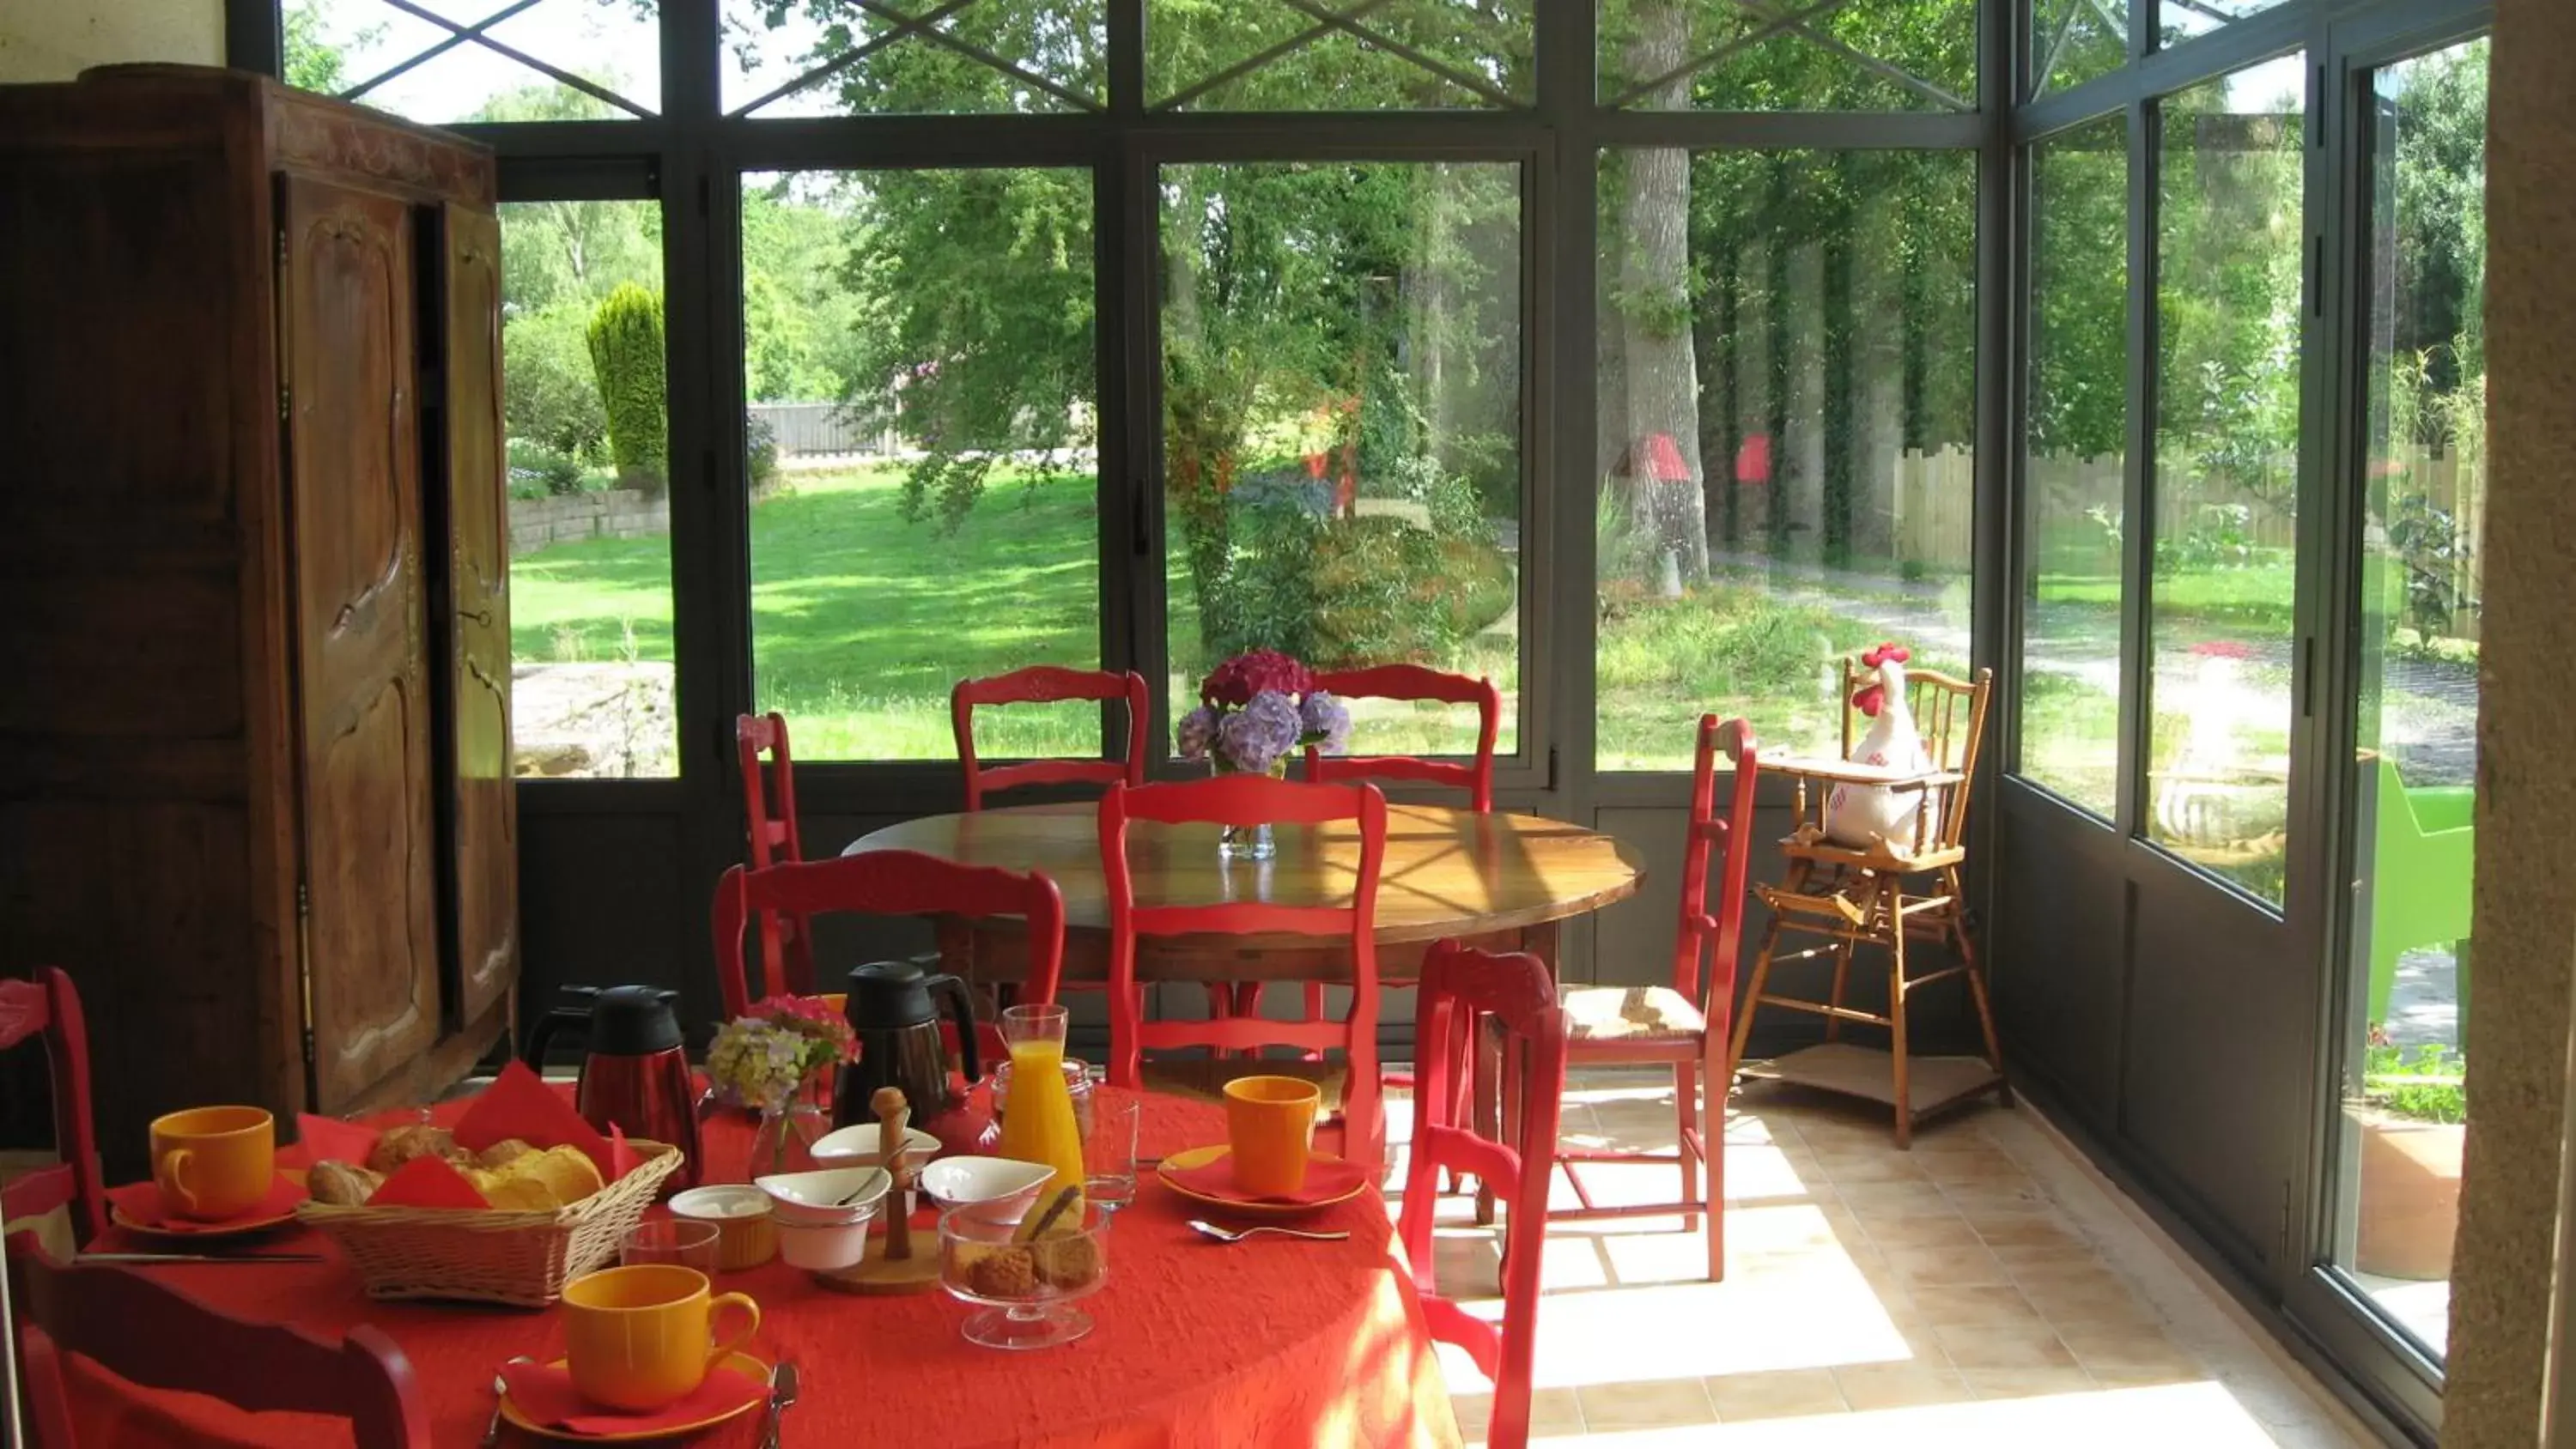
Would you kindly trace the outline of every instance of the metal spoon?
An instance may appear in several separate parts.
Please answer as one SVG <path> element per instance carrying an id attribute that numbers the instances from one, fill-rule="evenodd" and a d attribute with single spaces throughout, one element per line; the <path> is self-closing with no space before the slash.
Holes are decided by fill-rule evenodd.
<path id="1" fill-rule="evenodd" d="M 496 1402 L 477 1449 L 494 1449 L 499 1444 L 503 1422 L 502 1403 L 507 1394 L 506 1377 L 496 1372 L 494 1383 Z M 505 1365 L 533 1364 L 536 1360 L 524 1354 L 508 1359 Z"/>
<path id="2" fill-rule="evenodd" d="M 1319 1232 L 1264 1225 L 1238 1229 L 1228 1229 L 1204 1220 L 1191 1219 L 1187 1225 L 1201 1234 L 1225 1243 L 1236 1243 L 1256 1235 L 1271 1234 L 1309 1241 L 1341 1241 L 1350 1238 L 1348 1230 Z"/>

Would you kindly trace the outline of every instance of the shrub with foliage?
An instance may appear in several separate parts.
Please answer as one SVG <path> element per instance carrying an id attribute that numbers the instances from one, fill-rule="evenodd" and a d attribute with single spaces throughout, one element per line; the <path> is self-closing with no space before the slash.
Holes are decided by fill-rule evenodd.
<path id="1" fill-rule="evenodd" d="M 1333 520 L 1305 505 L 1298 493 L 1280 489 L 1234 511 L 1227 562 L 1200 632 L 1212 659 L 1256 648 L 1278 649 L 1324 669 L 1401 661 L 1438 663 L 1462 640 L 1499 619 L 1514 602 L 1517 581 L 1508 561 L 1486 541 L 1443 536 L 1383 514 Z"/>
<path id="2" fill-rule="evenodd" d="M 580 302 L 564 302 L 510 320 L 503 331 L 504 407 L 508 436 L 532 441 L 554 452 L 589 462 L 603 459 L 607 435 L 607 420 L 585 337 L 590 309 Z"/>
<path id="3" fill-rule="evenodd" d="M 2377 1028 L 2365 1050 L 2364 1077 L 2366 1098 L 2400 1117 L 2452 1125 L 2466 1120 L 2465 1059 L 2459 1052 L 2439 1044 L 2427 1044 L 2412 1049 L 2387 1043 Z"/>
<path id="4" fill-rule="evenodd" d="M 666 369 L 662 304 L 659 295 L 629 282 L 620 286 L 603 300 L 590 322 L 587 337 L 593 372 L 605 415 L 611 454 L 621 485 L 658 497 L 667 482 Z"/>
<path id="5" fill-rule="evenodd" d="M 531 439 L 513 438 L 508 442 L 507 451 L 512 495 L 522 497 L 570 495 L 582 491 L 584 470 L 578 459 Z"/>
<path id="6" fill-rule="evenodd" d="M 750 484 L 755 489 L 765 489 L 777 478 L 779 453 L 775 427 L 767 418 L 747 415 L 745 430 L 747 464 Z"/>

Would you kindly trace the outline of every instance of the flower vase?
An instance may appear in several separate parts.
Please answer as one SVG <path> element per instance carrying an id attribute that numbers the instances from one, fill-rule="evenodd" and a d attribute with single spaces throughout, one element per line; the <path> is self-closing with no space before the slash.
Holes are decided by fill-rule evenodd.
<path id="1" fill-rule="evenodd" d="M 763 1107 L 748 1159 L 749 1178 L 816 1170 L 811 1144 L 832 1129 L 831 1113 L 817 1101 L 828 1101 L 829 1068 L 812 1074 L 785 1102 Z"/>
<path id="2" fill-rule="evenodd" d="M 1219 855 L 1222 860 L 1268 860 L 1274 857 L 1276 849 L 1272 825 L 1266 822 L 1252 825 L 1227 825 L 1220 828 Z M 1271 778 L 1284 780 L 1288 762 L 1284 754 L 1262 772 Z M 1245 773 L 1225 765 L 1220 757 L 1214 771 L 1219 774 Z"/>

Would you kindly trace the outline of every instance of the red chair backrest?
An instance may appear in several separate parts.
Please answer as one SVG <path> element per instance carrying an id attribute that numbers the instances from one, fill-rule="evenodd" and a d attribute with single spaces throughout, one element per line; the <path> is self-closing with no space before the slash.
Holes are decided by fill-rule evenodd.
<path id="1" fill-rule="evenodd" d="M 750 912 L 786 914 L 802 920 L 824 913 L 1026 917 L 1030 968 L 1021 1000 L 1051 1003 L 1058 985 L 1064 942 L 1063 906 L 1057 886 L 1042 873 L 1021 874 L 991 867 L 968 866 L 912 851 L 884 850 L 753 870 L 734 866 L 721 877 L 714 900 L 715 948 L 727 1017 L 742 1016 L 755 998 L 749 988 L 741 942 Z M 769 992 L 814 993 L 811 976 L 769 984 Z"/>
<path id="2" fill-rule="evenodd" d="M 95 1138 L 84 1018 L 79 997 L 68 975 L 56 967 L 39 967 L 33 980 L 0 980 L 0 1050 L 40 1038 L 49 1061 L 56 1150 L 63 1164 L 33 1171 L 0 1188 L 0 1215 L 14 1220 L 68 1207 L 77 1243 L 84 1247 L 107 1226 L 103 1179 Z"/>
<path id="3" fill-rule="evenodd" d="M 738 759 L 742 777 L 749 863 L 754 868 L 802 861 L 801 830 L 795 796 L 793 764 L 786 721 L 780 713 L 738 715 L 736 733 Z M 810 981 L 814 974 L 809 929 L 803 920 L 765 912 L 761 919 L 763 959 L 773 969 L 795 979 Z M 765 752 L 772 756 L 771 781 L 775 790 L 765 790 L 760 756 Z"/>
<path id="4" fill-rule="evenodd" d="M 17 1319 L 32 1413 L 45 1449 L 72 1446 L 74 1416 L 59 1354 L 77 1352 L 129 1382 L 154 1389 L 202 1394 L 249 1412 L 299 1412 L 349 1418 L 355 1443 L 374 1449 L 430 1449 L 430 1417 L 406 1355 L 382 1330 L 361 1324 L 336 1344 L 292 1326 L 236 1319 L 169 1285 L 120 1266 L 58 1264 L 24 1233 L 11 1236 L 7 1249 L 13 1311 Z"/>
<path id="5" fill-rule="evenodd" d="M 1429 783 L 1467 789 L 1473 810 L 1484 814 L 1492 809 L 1493 765 L 1501 708 L 1500 694 L 1490 680 L 1447 673 L 1416 665 L 1399 663 L 1360 669 L 1317 672 L 1314 687 L 1344 698 L 1372 698 L 1476 705 L 1479 715 L 1478 747 L 1471 762 L 1464 764 L 1404 756 L 1328 757 L 1309 746 L 1306 758 L 1306 779 L 1316 783 L 1367 778 Z"/>
<path id="6" fill-rule="evenodd" d="M 1561 1108 L 1568 1023 L 1545 963 L 1529 953 L 1497 954 L 1442 941 L 1425 958 L 1416 1012 L 1418 1070 L 1414 1128 L 1398 1233 L 1433 1336 L 1464 1348 L 1495 1386 L 1487 1442 L 1497 1449 L 1516 1449 L 1526 1442 L 1548 1197 Z M 1504 1306 L 1500 1329 L 1438 1294 L 1434 1265 L 1433 1234 L 1441 1170 L 1474 1175 L 1505 1203 Z M 1506 1085 L 1520 1090 L 1519 1140 L 1510 1144 L 1485 1138 L 1458 1116 L 1466 1095 L 1458 1091 L 1488 1020 L 1502 1031 Z"/>
<path id="7" fill-rule="evenodd" d="M 1140 1087 L 1142 1049 L 1200 1047 L 1246 1050 L 1278 1044 L 1315 1052 L 1343 1049 L 1350 1059 L 1343 1114 L 1356 1134 L 1378 1120 L 1376 1042 L 1378 999 L 1374 917 L 1386 832 L 1386 805 L 1374 785 L 1313 785 L 1248 774 L 1221 774 L 1206 779 L 1110 789 L 1100 803 L 1098 821 L 1111 936 L 1109 979 L 1112 1034 L 1108 1079 L 1116 1086 Z M 1254 1015 L 1203 1021 L 1144 1021 L 1135 976 L 1138 936 L 1194 934 L 1346 936 L 1352 960 L 1352 1002 L 1346 1020 L 1269 1021 Z M 1138 905 L 1128 849 L 1131 822 L 1302 825 L 1356 822 L 1361 846 L 1349 905 L 1280 905 L 1257 899 L 1195 904 Z M 1216 850 L 1212 839 L 1181 848 Z M 1300 848 L 1289 840 L 1282 853 Z"/>
<path id="8" fill-rule="evenodd" d="M 1740 717 L 1722 722 L 1713 713 L 1700 719 L 1683 871 L 1681 913 L 1674 964 L 1673 988 L 1688 1001 L 1704 1002 L 1708 1030 L 1720 1040 L 1729 1037 L 1739 946 L 1745 905 L 1754 796 L 1759 772 L 1758 744 L 1748 723 Z M 1716 764 L 1721 753 L 1734 765 L 1720 814 Z M 1716 905 L 1712 911 L 1709 898 L 1712 853 L 1717 855 Z M 1703 997 L 1702 961 L 1707 965 Z"/>
<path id="9" fill-rule="evenodd" d="M 1146 680 L 1135 672 L 1086 671 L 1040 664 L 984 679 L 962 680 L 951 689 L 952 729 L 965 783 L 965 810 L 981 811 L 988 791 L 1043 784 L 1077 783 L 1142 785 L 1145 781 L 1148 705 Z M 1124 699 L 1127 709 L 1125 762 L 1102 760 L 1041 760 L 1003 766 L 981 765 L 973 739 L 973 710 L 978 706 Z"/>

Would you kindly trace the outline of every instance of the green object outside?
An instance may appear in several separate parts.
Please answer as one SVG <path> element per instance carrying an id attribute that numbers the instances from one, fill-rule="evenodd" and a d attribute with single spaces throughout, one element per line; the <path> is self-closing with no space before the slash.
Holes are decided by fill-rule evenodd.
<path id="1" fill-rule="evenodd" d="M 2406 788 L 2393 761 L 2382 755 L 2376 761 L 2375 823 L 2370 881 L 2368 1021 L 2386 1023 L 2397 962 L 2404 951 L 2442 942 L 2457 943 L 2459 1020 L 2464 1035 L 2468 1011 L 2467 938 L 2471 930 L 2474 790 L 2469 787 Z"/>

